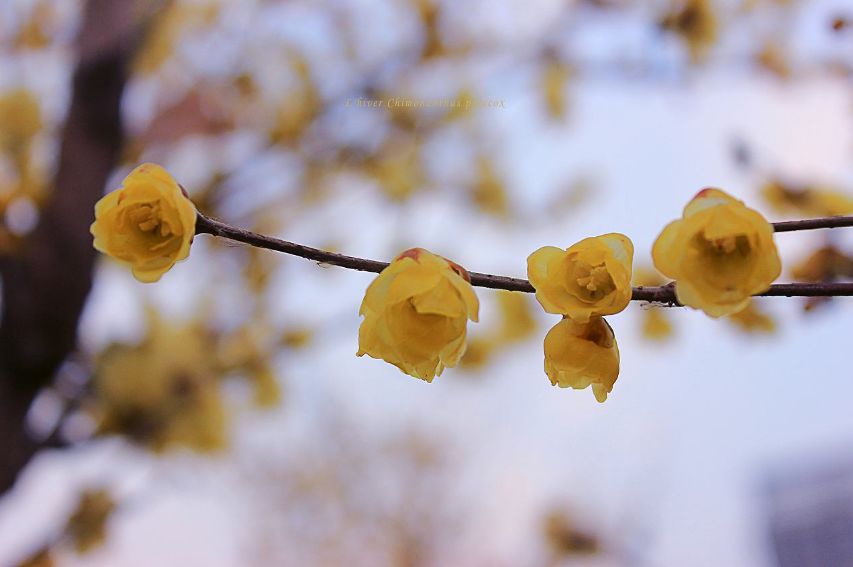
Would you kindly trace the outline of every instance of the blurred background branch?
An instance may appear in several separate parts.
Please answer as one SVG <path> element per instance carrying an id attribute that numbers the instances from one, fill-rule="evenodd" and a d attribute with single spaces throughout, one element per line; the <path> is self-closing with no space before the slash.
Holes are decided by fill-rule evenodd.
<path id="1" fill-rule="evenodd" d="M 0 323 L 0 447 L 0 491 L 8 490 L 37 448 L 37 443 L 28 432 L 26 414 L 36 394 L 53 379 L 59 367 L 76 346 L 77 325 L 91 285 L 95 256 L 88 230 L 92 210 L 119 158 L 123 142 L 123 134 L 120 104 L 128 73 L 128 63 L 141 37 L 142 30 L 136 0 L 89 0 L 86 5 L 77 43 L 78 61 L 73 76 L 72 96 L 61 138 L 61 148 L 52 191 L 40 214 L 37 226 L 17 254 L 0 256 L 0 275 L 2 279 L 2 319 Z"/>

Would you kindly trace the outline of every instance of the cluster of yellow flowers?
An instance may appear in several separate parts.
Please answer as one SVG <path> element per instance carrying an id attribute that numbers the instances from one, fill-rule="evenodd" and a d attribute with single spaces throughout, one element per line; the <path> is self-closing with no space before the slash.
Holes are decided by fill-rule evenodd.
<path id="1" fill-rule="evenodd" d="M 544 311 L 563 317 L 544 337 L 544 370 L 553 385 L 582 389 L 590 386 L 598 402 L 606 400 L 619 374 L 619 349 L 612 329 L 603 317 L 622 312 L 632 300 L 633 245 L 627 235 L 612 233 L 581 240 L 566 249 L 544 246 L 528 257 L 528 278 Z M 467 271 L 456 263 L 418 247 L 400 253 L 367 288 L 359 313 L 364 317 L 359 330 L 358 356 L 368 355 L 395 365 L 405 373 L 430 383 L 445 368 L 457 365 L 465 352 L 468 320 L 478 321 L 479 303 Z M 781 273 L 781 264 L 774 240 L 772 225 L 760 214 L 719 189 L 703 189 L 686 205 L 682 217 L 665 227 L 651 250 L 656 269 L 675 281 L 676 296 L 680 302 L 716 318 L 746 310 L 753 295 L 765 291 Z M 104 197 L 96 206 L 96 219 L 91 228 L 96 248 L 130 265 L 136 278 L 145 282 L 155 281 L 188 254 L 195 227 L 196 209 L 178 184 L 159 166 L 143 163 L 126 178 L 121 189 Z"/>

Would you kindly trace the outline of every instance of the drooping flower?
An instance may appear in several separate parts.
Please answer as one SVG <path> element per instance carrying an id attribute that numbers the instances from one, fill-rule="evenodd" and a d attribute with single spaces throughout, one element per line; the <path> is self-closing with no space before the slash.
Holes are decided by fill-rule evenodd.
<path id="1" fill-rule="evenodd" d="M 468 319 L 478 321 L 479 303 L 464 269 L 454 263 L 420 248 L 414 248 L 403 252 L 383 270 L 367 289 L 359 313 L 365 317 L 360 327 L 358 356 L 367 355 L 391 363 L 407 374 L 430 382 L 447 367 L 454 367 L 465 352 Z"/>
<path id="2" fill-rule="evenodd" d="M 197 213 L 195 207 L 178 184 L 165 169 L 156 164 L 146 163 L 135 168 L 124 180 L 121 188 L 106 195 L 95 205 L 95 219 L 90 228 L 96 249 L 131 267 L 134 277 L 141 282 L 155 282 L 178 261 L 185 259 L 188 255 L 194 234 Z"/>
<path id="3" fill-rule="evenodd" d="M 550 330 L 544 339 L 545 372 L 553 385 L 565 388 L 583 389 L 590 386 L 598 402 L 604 402 L 611 391 L 618 377 L 620 360 L 618 347 L 613 331 L 607 322 L 601 317 L 594 317 L 586 323 L 578 323 L 566 318 L 561 321 Z"/>
<path id="4" fill-rule="evenodd" d="M 617 232 L 581 240 L 566 250 L 551 246 L 542 247 L 528 256 L 528 277 L 536 292 L 536 297 L 545 311 L 566 316 L 580 323 L 584 323 L 596 316 L 615 314 L 625 309 L 631 300 L 632 289 L 631 284 L 633 245 L 628 237 Z"/>
<path id="5" fill-rule="evenodd" d="M 702 310 L 713 318 L 736 313 L 747 306 L 752 295 L 765 291 L 781 272 L 781 263 L 774 240 L 772 225 L 760 214 L 719 189 L 708 188 L 701 191 L 685 207 L 682 218 L 667 225 L 655 242 L 652 253 L 655 267 L 665 275 L 676 280 L 676 296 L 681 303 Z"/>

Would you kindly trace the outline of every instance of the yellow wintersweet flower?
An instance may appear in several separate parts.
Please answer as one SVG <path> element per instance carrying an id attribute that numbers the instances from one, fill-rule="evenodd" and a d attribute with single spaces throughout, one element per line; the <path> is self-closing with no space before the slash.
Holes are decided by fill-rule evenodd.
<path id="1" fill-rule="evenodd" d="M 429 382 L 445 368 L 455 366 L 464 354 L 466 343 L 467 320 L 478 321 L 479 304 L 466 271 L 454 263 L 419 247 L 402 252 L 368 287 L 359 313 L 365 317 L 360 327 L 358 356 L 367 355 L 393 364 L 407 374 Z"/>
<path id="2" fill-rule="evenodd" d="M 130 266 L 136 279 L 143 282 L 155 282 L 178 261 L 185 259 L 188 255 L 195 230 L 196 208 L 170 174 L 157 164 L 145 163 L 134 169 L 124 180 L 121 188 L 106 195 L 95 205 L 95 221 L 90 228 L 96 249 Z"/>
<path id="3" fill-rule="evenodd" d="M 629 238 L 622 234 L 611 233 L 584 239 L 565 250 L 551 246 L 542 247 L 528 256 L 528 277 L 536 292 L 536 298 L 546 312 L 565 315 L 580 323 L 586 323 L 592 317 L 617 313 L 625 309 L 631 300 L 632 290 L 631 284 L 633 245 Z"/>
<path id="4" fill-rule="evenodd" d="M 665 275 L 676 280 L 676 296 L 682 304 L 702 310 L 714 318 L 735 313 L 748 306 L 751 295 L 765 291 L 781 272 L 781 263 L 774 240 L 772 225 L 758 212 L 745 206 L 743 202 L 718 189 L 706 188 L 698 193 L 685 207 L 682 219 L 674 221 L 665 227 L 654 244 L 652 253 L 655 267 Z"/>
<path id="5" fill-rule="evenodd" d="M 602 317 L 594 317 L 587 323 L 581 324 L 566 318 L 561 321 L 550 330 L 544 339 L 545 371 L 552 384 L 565 388 L 569 387 L 580 389 L 590 386 L 598 402 L 604 402 L 611 391 L 619 373 L 619 352 L 615 337 L 611 328 Z"/>
<path id="6" fill-rule="evenodd" d="M 227 446 L 227 427 L 229 418 L 220 387 L 222 369 L 211 355 L 216 343 L 206 329 L 195 323 L 177 325 L 157 318 L 156 312 L 150 311 L 150 327 L 144 340 L 138 345 L 114 344 L 106 348 L 96 362 L 91 410 L 98 422 L 98 431 L 102 434 L 121 434 L 158 452 L 177 447 L 186 447 L 202 452 L 215 452 Z"/>

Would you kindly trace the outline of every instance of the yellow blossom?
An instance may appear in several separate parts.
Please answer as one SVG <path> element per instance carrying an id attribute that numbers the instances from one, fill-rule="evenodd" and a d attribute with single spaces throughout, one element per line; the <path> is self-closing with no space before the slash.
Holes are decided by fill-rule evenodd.
<path id="1" fill-rule="evenodd" d="M 117 505 L 109 492 L 103 489 L 84 491 L 81 495 L 76 509 L 69 518 L 65 530 L 78 553 L 85 553 L 103 544 L 105 539 L 108 520 Z"/>
<path id="2" fill-rule="evenodd" d="M 175 326 L 152 317 L 148 334 L 143 342 L 134 346 L 123 344 L 112 345 L 99 357 L 94 380 L 94 411 L 99 417 L 99 431 L 103 433 L 120 433 L 158 452 L 178 445 L 204 452 L 219 450 L 226 445 L 227 416 L 219 385 L 221 370 L 211 355 L 215 342 L 208 332 L 196 324 Z"/>
<path id="3" fill-rule="evenodd" d="M 674 329 L 668 313 L 662 308 L 652 307 L 641 311 L 641 330 L 644 337 L 649 340 L 660 341 L 664 341 L 668 339 L 673 335 Z M 634 268 L 633 279 L 634 285 L 644 287 L 660 286 L 669 283 L 654 268 L 647 266 L 640 266 Z"/>
<path id="4" fill-rule="evenodd" d="M 774 240 L 772 225 L 757 212 L 719 189 L 708 188 L 699 192 L 684 209 L 683 217 L 666 226 L 655 242 L 652 255 L 656 268 L 665 275 L 676 280 L 676 296 L 682 304 L 702 310 L 713 318 L 736 313 L 747 306 L 752 295 L 765 291 L 781 273 L 781 263 Z"/>
<path id="5" fill-rule="evenodd" d="M 772 334 L 776 329 L 776 322 L 771 315 L 756 306 L 756 302 L 753 299 L 744 309 L 727 317 L 728 320 L 741 330 L 747 333 L 762 334 Z"/>
<path id="6" fill-rule="evenodd" d="M 566 318 L 561 321 L 550 330 L 544 339 L 545 371 L 552 384 L 565 388 L 583 389 L 590 386 L 598 402 L 604 402 L 611 391 L 619 373 L 619 351 L 613 331 L 602 317 L 594 317 L 587 323 L 581 324 Z"/>
<path id="7" fill-rule="evenodd" d="M 705 58 L 709 50 L 717 40 L 718 32 L 718 20 L 712 0 L 675 0 L 670 11 L 666 14 L 661 22 L 662 27 L 675 33 L 686 43 L 693 63 L 701 63 Z"/>
<path id="8" fill-rule="evenodd" d="M 673 326 L 668 316 L 663 313 L 661 309 L 653 308 L 643 312 L 642 331 L 643 336 L 649 340 L 662 341 L 670 338 L 673 333 Z"/>
<path id="9" fill-rule="evenodd" d="M 777 179 L 771 179 L 762 186 L 761 193 L 766 202 L 777 212 L 781 214 L 798 214 L 806 216 L 836 216 L 853 214 L 853 197 L 842 191 L 829 187 L 791 184 Z"/>
<path id="10" fill-rule="evenodd" d="M 495 351 L 500 345 L 493 337 L 486 337 L 473 337 L 467 341 L 467 347 L 459 365 L 461 369 L 472 370 L 480 370 L 489 364 Z"/>
<path id="11" fill-rule="evenodd" d="M 20 88 L 0 93 L 0 142 L 0 149 L 8 150 L 14 153 L 19 151 L 27 145 L 30 141 L 42 129 L 42 120 L 39 100 L 33 92 L 27 89 Z"/>
<path id="12" fill-rule="evenodd" d="M 308 327 L 292 327 L 281 334 L 281 341 L 282 345 L 295 350 L 302 349 L 310 345 L 314 337 L 314 330 Z M 323 248 L 327 250 L 329 248 Z"/>
<path id="13" fill-rule="evenodd" d="M 566 82 L 571 76 L 571 69 L 563 63 L 557 60 L 549 60 L 542 70 L 540 82 L 545 105 L 549 115 L 553 119 L 560 120 L 565 117 L 567 107 Z"/>
<path id="14" fill-rule="evenodd" d="M 537 323 L 534 313 L 535 304 L 528 294 L 501 290 L 496 293 L 501 319 L 496 334 L 496 343 L 507 344 L 522 341 L 530 336 L 536 331 Z"/>
<path id="15" fill-rule="evenodd" d="M 281 402 L 282 396 L 282 389 L 275 371 L 269 365 L 263 364 L 259 364 L 249 368 L 249 377 L 253 383 L 254 389 L 253 401 L 258 408 L 265 409 L 271 408 L 276 406 Z"/>
<path id="16" fill-rule="evenodd" d="M 467 320 L 478 321 L 479 303 L 464 269 L 445 259 L 418 247 L 402 252 L 368 287 L 359 312 L 365 317 L 360 327 L 358 356 L 367 355 L 391 363 L 410 375 L 430 382 L 446 368 L 455 366 L 464 354 L 466 343 Z"/>
<path id="17" fill-rule="evenodd" d="M 46 546 L 38 550 L 32 555 L 17 564 L 17 567 L 54 567 L 55 563 L 51 549 Z"/>
<path id="18" fill-rule="evenodd" d="M 544 538 L 555 557 L 568 559 L 574 556 L 585 556 L 599 553 L 601 549 L 599 538 L 595 533 L 582 528 L 576 518 L 560 509 L 552 509 L 543 519 L 542 525 Z"/>
<path id="19" fill-rule="evenodd" d="M 544 310 L 550 313 L 565 315 L 580 323 L 586 323 L 592 317 L 617 313 L 625 309 L 630 302 L 632 293 L 631 282 L 633 245 L 629 238 L 622 234 L 612 233 L 584 239 L 565 250 L 551 246 L 542 247 L 528 256 L 528 277 L 536 292 L 536 297 Z"/>
<path id="20" fill-rule="evenodd" d="M 136 54 L 134 65 L 134 71 L 142 76 L 150 74 L 160 69 L 162 65 L 174 55 L 176 47 L 181 39 L 192 33 L 216 23 L 220 15 L 220 8 L 217 2 L 170 2 L 166 7 L 158 13 L 157 18 L 146 35 L 145 41 Z"/>
<path id="21" fill-rule="evenodd" d="M 509 217 L 511 210 L 505 185 L 497 172 L 491 159 L 481 155 L 477 162 L 477 176 L 471 188 L 471 197 L 475 205 L 481 212 L 505 219 Z"/>
<path id="22" fill-rule="evenodd" d="M 853 258 L 834 246 L 830 245 L 818 249 L 813 252 L 804 260 L 792 268 L 791 273 L 796 280 L 814 282 L 828 282 L 853 278 Z"/>
<path id="23" fill-rule="evenodd" d="M 96 249 L 130 266 L 136 279 L 143 282 L 155 282 L 178 261 L 185 259 L 188 255 L 195 230 L 196 209 L 175 180 L 161 167 L 155 164 L 147 163 L 136 167 L 124 180 L 121 188 L 106 195 L 95 205 L 95 221 L 90 228 Z"/>
<path id="24" fill-rule="evenodd" d="M 404 202 L 425 185 L 425 177 L 419 147 L 402 139 L 392 139 L 375 156 L 367 160 L 365 164 L 365 173 L 375 181 L 379 189 L 390 199 L 395 202 Z"/>
<path id="25" fill-rule="evenodd" d="M 270 133 L 270 140 L 276 143 L 288 143 L 299 139 L 317 116 L 321 110 L 320 95 L 312 78 L 308 61 L 301 54 L 291 51 L 288 55 L 296 84 L 288 94 L 279 98 Z"/>

